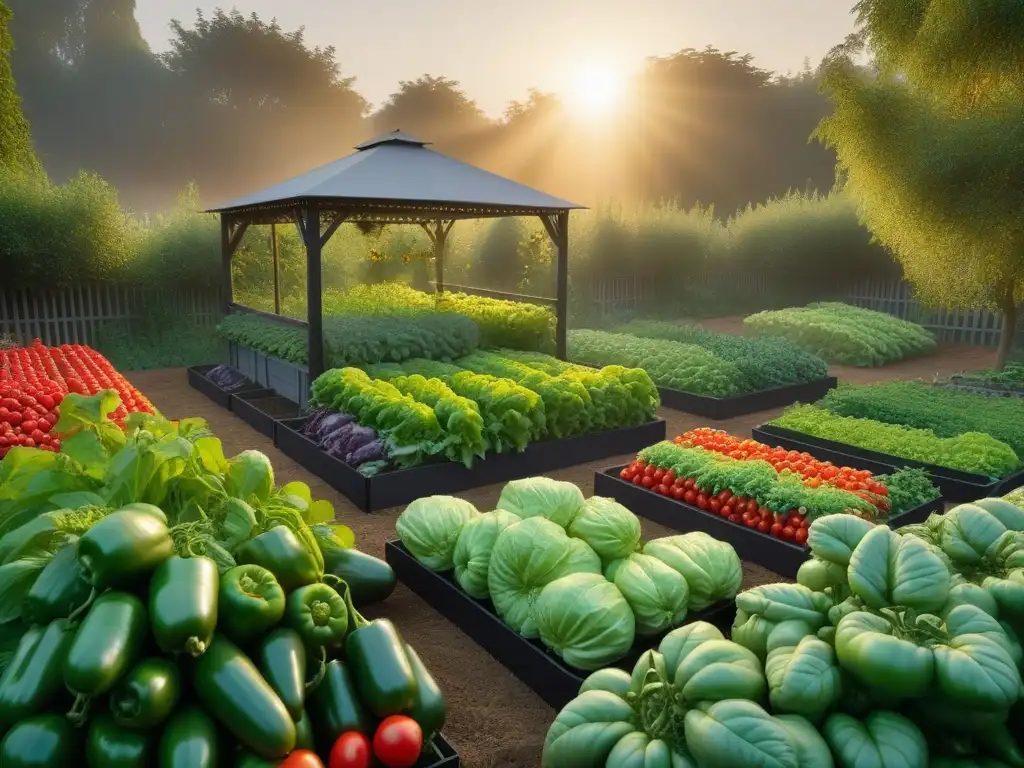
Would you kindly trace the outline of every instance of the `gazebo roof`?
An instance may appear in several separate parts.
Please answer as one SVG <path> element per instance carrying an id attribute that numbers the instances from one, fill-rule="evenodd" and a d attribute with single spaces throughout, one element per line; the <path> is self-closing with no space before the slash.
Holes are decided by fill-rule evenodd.
<path id="1" fill-rule="evenodd" d="M 351 208 L 366 214 L 404 211 L 409 218 L 417 218 L 417 213 L 448 218 L 469 218 L 508 215 L 546 214 L 585 207 L 561 199 L 429 149 L 427 143 L 397 130 L 358 145 L 355 152 L 301 175 L 215 208 L 211 212 L 267 212 L 303 201 L 318 201 L 326 207 Z"/>

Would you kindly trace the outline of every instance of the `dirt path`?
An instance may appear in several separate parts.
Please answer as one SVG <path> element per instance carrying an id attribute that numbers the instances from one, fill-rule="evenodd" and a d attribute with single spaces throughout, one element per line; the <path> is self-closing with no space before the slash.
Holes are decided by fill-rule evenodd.
<path id="1" fill-rule="evenodd" d="M 444 690 L 449 710 L 444 732 L 459 751 L 465 768 L 534 768 L 539 765 L 540 747 L 555 712 L 493 658 L 402 584 L 386 602 L 366 612 L 369 617 L 384 616 L 392 619 L 423 658 Z M 221 440 L 229 456 L 251 447 L 269 455 L 280 483 L 301 479 L 312 487 L 315 497 L 331 500 L 337 511 L 337 519 L 353 529 L 360 549 L 382 558 L 384 542 L 395 538 L 394 523 L 402 509 L 393 509 L 366 515 L 357 509 L 340 494 L 275 449 L 271 441 L 188 386 L 183 368 L 129 374 L 128 379 L 151 399 L 155 406 L 169 418 L 204 417 Z M 990 365 L 992 354 L 988 350 L 950 349 L 941 357 L 930 357 L 867 372 L 837 368 L 835 373 L 845 380 L 864 381 L 898 378 L 922 378 Z M 669 438 L 696 426 L 710 425 L 747 437 L 753 427 L 775 416 L 781 409 L 715 422 L 663 408 L 659 414 L 667 420 Z M 607 466 L 628 462 L 633 456 L 626 455 L 551 473 L 551 477 L 576 483 L 587 496 L 593 493 L 593 472 Z M 491 485 L 460 494 L 483 511 L 492 510 L 502 486 Z M 745 588 L 778 578 L 758 565 L 745 564 Z M 643 520 L 644 539 L 672 534 L 668 529 Z"/>

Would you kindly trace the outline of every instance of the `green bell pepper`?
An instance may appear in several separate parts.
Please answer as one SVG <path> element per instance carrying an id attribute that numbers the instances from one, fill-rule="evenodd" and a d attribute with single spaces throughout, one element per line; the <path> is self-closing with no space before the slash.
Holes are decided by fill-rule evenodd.
<path id="1" fill-rule="evenodd" d="M 1015 568 L 1004 574 L 984 577 L 981 586 L 989 592 L 995 600 L 999 609 L 999 617 L 1020 623 L 1024 621 L 1024 568 Z"/>
<path id="2" fill-rule="evenodd" d="M 846 615 L 838 623 L 835 640 L 835 649 L 838 660 L 846 670 L 866 685 L 889 695 L 905 698 L 915 698 L 925 695 L 931 685 L 934 675 L 934 658 L 930 649 L 919 645 L 913 640 L 910 631 L 901 631 L 902 622 L 890 617 L 860 611 Z"/>
<path id="3" fill-rule="evenodd" d="M 303 711 L 298 719 L 295 720 L 296 730 L 296 740 L 295 749 L 305 749 L 316 752 L 314 732 L 311 719 L 307 713 Z"/>
<path id="4" fill-rule="evenodd" d="M 108 712 L 100 712 L 90 720 L 85 752 L 86 762 L 88 766 L 102 766 L 106 768 L 147 768 L 151 763 L 157 747 L 156 731 L 140 730 L 124 727 L 117 724 Z"/>
<path id="5" fill-rule="evenodd" d="M 181 685 L 177 665 L 165 658 L 148 658 L 142 660 L 125 676 L 120 679 L 110 692 L 110 708 L 115 722 L 122 727 L 137 729 L 148 729 L 156 726 L 166 720 L 176 706 L 181 695 Z"/>
<path id="6" fill-rule="evenodd" d="M 361 697 L 375 717 L 383 718 L 409 710 L 416 702 L 416 678 L 405 650 L 405 645 L 394 625 L 386 619 L 378 619 L 360 626 L 349 634 L 346 643 L 346 654 Z"/>
<path id="7" fill-rule="evenodd" d="M 287 598 L 285 612 L 285 623 L 299 634 L 305 643 L 311 647 L 334 647 L 344 642 L 348 630 L 350 617 L 345 600 L 330 585 L 319 583 L 300 587 L 291 592 Z"/>
<path id="8" fill-rule="evenodd" d="M 351 591 L 352 603 L 358 608 L 385 600 L 394 590 L 397 583 L 397 578 L 391 566 L 385 561 L 353 548 L 331 547 L 322 549 L 325 573 L 334 575 L 347 583 Z"/>
<path id="9" fill-rule="evenodd" d="M 865 766 L 875 766 L 917 768 L 927 768 L 929 761 L 928 745 L 919 728 L 910 720 L 895 712 L 881 710 L 871 713 L 862 721 L 842 713 L 834 713 L 827 718 L 822 727 L 822 733 L 832 752 L 839 768 L 861 768 Z"/>
<path id="10" fill-rule="evenodd" d="M 834 514 L 820 517 L 814 520 L 808 530 L 808 546 L 815 557 L 845 568 L 849 565 L 853 553 L 860 542 L 875 526 L 871 523 L 854 515 L 846 514 Z"/>
<path id="11" fill-rule="evenodd" d="M 815 631 L 826 623 L 828 613 L 832 606 L 831 600 L 825 594 L 814 592 L 799 584 L 776 583 L 753 588 L 737 595 L 736 599 L 737 611 L 731 634 L 732 641 L 750 650 L 763 662 L 767 656 L 767 637 L 779 622 L 790 620 L 804 621 Z"/>
<path id="12" fill-rule="evenodd" d="M 1008 530 L 998 518 L 982 508 L 971 504 L 961 504 L 948 512 L 944 517 L 940 543 L 942 549 L 956 564 L 976 565 L 981 563 L 990 547 Z"/>
<path id="13" fill-rule="evenodd" d="M 270 759 L 283 757 L 294 748 L 296 736 L 294 723 L 287 709 L 247 656 L 226 637 L 217 634 L 207 651 L 195 661 L 192 678 L 193 686 L 203 707 L 244 746 L 260 756 Z"/>
<path id="14" fill-rule="evenodd" d="M 91 587 L 85 578 L 85 572 L 77 557 L 76 546 L 70 545 L 61 549 L 43 569 L 25 597 L 22 611 L 29 622 L 45 625 L 56 619 L 69 618 L 72 613 L 87 602 L 91 593 Z"/>
<path id="15" fill-rule="evenodd" d="M 812 634 L 810 626 L 800 620 L 779 623 L 769 636 L 767 644 L 767 658 L 764 670 L 768 683 L 770 703 L 774 711 L 801 715 L 813 721 L 820 719 L 839 698 L 841 691 L 841 676 L 833 649 L 830 645 Z"/>
<path id="16" fill-rule="evenodd" d="M 241 544 L 234 554 L 236 562 L 240 564 L 254 564 L 264 567 L 272 573 L 284 589 L 289 592 L 302 586 L 316 583 L 322 578 L 323 572 L 313 555 L 288 526 L 281 524 Z"/>
<path id="17" fill-rule="evenodd" d="M 697 768 L 697 764 L 688 753 L 684 755 L 674 751 L 664 740 L 654 739 L 642 731 L 634 731 L 627 734 L 616 742 L 603 765 L 607 768 Z"/>
<path id="18" fill-rule="evenodd" d="M 129 587 L 148 577 L 165 560 L 174 555 L 174 547 L 167 525 L 152 515 L 138 510 L 122 510 L 114 513 L 102 519 L 80 537 L 77 546 L 78 558 L 85 573 L 86 580 L 98 591 L 114 588 Z"/>
<path id="19" fill-rule="evenodd" d="M 218 629 L 234 642 L 245 646 L 255 640 L 280 621 L 284 614 L 286 602 L 285 593 L 274 575 L 267 569 L 257 565 L 241 565 L 230 569 L 223 575 L 220 582 L 218 602 Z"/>
<path id="20" fill-rule="evenodd" d="M 681 661 L 698 646 L 709 640 L 722 640 L 726 639 L 720 630 L 710 623 L 703 621 L 697 621 L 685 625 L 670 632 L 663 638 L 658 647 L 658 651 L 663 657 L 666 670 L 671 673 L 669 678 L 674 677 L 675 671 Z"/>
<path id="21" fill-rule="evenodd" d="M 371 736 L 370 723 L 349 669 L 341 660 L 332 660 L 327 664 L 323 679 L 319 686 L 309 694 L 306 706 L 318 742 L 333 745 L 339 736 L 348 731 L 356 731 Z"/>
<path id="22" fill-rule="evenodd" d="M 219 768 L 220 744 L 216 725 L 203 709 L 194 705 L 186 705 L 175 712 L 167 722 L 163 730 L 158 749 L 160 768 Z"/>
<path id="23" fill-rule="evenodd" d="M 581 694 L 589 690 L 604 690 L 619 696 L 624 699 L 631 689 L 632 678 L 630 674 L 619 668 L 611 667 L 592 672 L 583 682 L 578 693 Z"/>
<path id="24" fill-rule="evenodd" d="M 424 743 L 429 742 L 443 727 L 446 716 L 446 703 L 440 688 L 414 649 L 407 644 L 405 650 L 416 681 L 416 695 L 414 703 L 406 713 L 420 725 L 424 735 Z"/>
<path id="25" fill-rule="evenodd" d="M 995 618 L 999 618 L 999 611 L 998 604 L 994 596 L 986 589 L 979 585 L 967 581 L 963 581 L 951 587 L 947 600 L 939 614 L 942 618 L 946 617 L 951 610 L 959 605 L 974 605 Z"/>
<path id="26" fill-rule="evenodd" d="M 854 594 L 862 599 L 867 606 L 874 609 L 896 606 L 927 612 L 940 610 L 947 601 L 951 584 L 951 573 L 945 561 L 928 544 L 912 536 L 900 536 L 885 526 L 877 526 L 863 537 L 851 557 L 848 572 L 849 585 Z"/>
<path id="27" fill-rule="evenodd" d="M 836 586 L 847 584 L 847 578 L 846 567 L 812 556 L 801 565 L 797 573 L 797 583 L 815 592 L 822 592 L 826 589 Z"/>
<path id="28" fill-rule="evenodd" d="M 299 633 L 293 629 L 280 627 L 267 634 L 259 644 L 257 652 L 257 666 L 266 681 L 277 694 L 293 719 L 297 721 L 303 712 L 307 686 L 306 677 L 307 666 L 306 649 Z"/>
<path id="29" fill-rule="evenodd" d="M 156 570 L 151 579 L 149 589 L 149 610 L 154 637 L 162 652 L 170 654 L 186 653 L 194 657 L 201 655 L 213 637 L 218 617 L 219 574 L 216 563 L 208 557 L 194 557 L 184 558 L 173 556 L 163 562 Z"/>
<path id="30" fill-rule="evenodd" d="M 805 718 L 798 715 L 784 714 L 775 716 L 775 720 L 786 728 L 795 746 L 797 755 L 797 768 L 833 768 L 834 762 L 828 744 L 813 724 Z"/>
<path id="31" fill-rule="evenodd" d="M 684 701 L 693 704 L 700 702 L 715 702 L 727 699 L 746 699 L 758 701 L 764 698 L 767 687 L 762 665 L 753 652 L 729 640 L 708 640 L 696 647 L 679 662 L 671 682 Z"/>
<path id="32" fill-rule="evenodd" d="M 11 659 L 0 678 L 0 732 L 23 718 L 42 712 L 57 700 L 64 691 L 63 662 L 75 634 L 73 625 L 65 619 L 58 619 L 45 626 L 33 626 L 23 635 Z"/>
<path id="33" fill-rule="evenodd" d="M 276 760 L 268 760 L 246 751 L 241 751 L 237 753 L 233 768 L 278 768 L 280 761 Z"/>
<path id="34" fill-rule="evenodd" d="M 52 714 L 44 714 L 25 718 L 16 723 L 0 742 L 0 764 L 5 768 L 63 768 L 76 764 L 76 759 L 80 752 L 80 747 L 77 736 L 73 727 L 66 718 Z"/>
<path id="35" fill-rule="evenodd" d="M 592 766 L 604 766 L 610 753 L 620 739 L 635 731 L 637 715 L 631 706 L 621 698 L 605 691 L 587 691 L 569 702 L 558 714 L 547 731 L 542 754 L 542 768 L 588 768 Z"/>
<path id="36" fill-rule="evenodd" d="M 736 768 L 740 766 L 753 766 L 797 768 L 798 761 L 796 744 L 787 727 L 775 719 L 754 702 L 742 700 L 726 700 L 710 704 L 701 704 L 687 712 L 685 718 L 685 738 L 687 746 L 701 768 Z"/>
<path id="37" fill-rule="evenodd" d="M 137 596 L 126 592 L 109 591 L 103 594 L 94 602 L 70 646 L 63 665 L 64 682 L 69 690 L 78 696 L 68 718 L 80 723 L 85 716 L 90 699 L 109 691 L 121 676 L 132 666 L 142 651 L 148 628 L 145 606 Z"/>

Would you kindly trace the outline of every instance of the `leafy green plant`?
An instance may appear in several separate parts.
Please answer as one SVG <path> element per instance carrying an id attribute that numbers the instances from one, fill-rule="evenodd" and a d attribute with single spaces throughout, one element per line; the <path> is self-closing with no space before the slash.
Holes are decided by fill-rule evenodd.
<path id="1" fill-rule="evenodd" d="M 754 339 L 709 331 L 696 326 L 645 320 L 635 320 L 613 329 L 613 333 L 628 334 L 645 338 L 667 340 L 696 345 L 737 367 L 743 377 L 737 382 L 740 392 L 750 392 L 775 388 L 822 378 L 829 374 L 826 362 L 786 339 L 769 337 Z"/>
<path id="2" fill-rule="evenodd" d="M 776 426 L 817 437 L 924 463 L 995 477 L 1007 476 L 1021 466 L 1021 461 L 1010 446 L 988 435 L 975 432 L 968 432 L 949 438 L 938 437 L 933 431 L 896 425 L 868 419 L 840 416 L 820 407 L 808 405 L 794 405 L 770 423 Z"/>
<path id="3" fill-rule="evenodd" d="M 555 314 L 548 308 L 521 302 L 509 301 L 456 293 L 445 293 L 438 295 L 436 305 L 439 311 L 461 314 L 474 320 L 480 329 L 482 347 L 510 347 L 526 350 L 554 352 Z"/>
<path id="4" fill-rule="evenodd" d="M 1020 456 L 1024 456 L 1024 409 L 1016 399 L 994 398 L 911 381 L 894 381 L 862 386 L 845 386 L 828 393 L 817 405 L 839 415 L 872 419 L 883 422 L 930 430 L 940 437 L 951 438 L 966 432 L 979 432 L 987 434 L 1007 444 Z"/>
<path id="5" fill-rule="evenodd" d="M 739 368 L 697 345 L 591 330 L 578 330 L 569 333 L 569 356 L 574 360 L 595 365 L 617 365 L 643 369 L 658 386 L 710 396 L 723 397 L 740 393 L 738 382 L 743 379 Z"/>
<path id="6" fill-rule="evenodd" d="M 929 354 L 936 349 L 935 338 L 922 327 L 887 314 L 835 302 L 824 302 L 801 307 L 756 313 L 744 319 L 744 328 L 759 336 L 780 336 L 829 361 L 861 367 L 876 367 L 917 355 Z"/>

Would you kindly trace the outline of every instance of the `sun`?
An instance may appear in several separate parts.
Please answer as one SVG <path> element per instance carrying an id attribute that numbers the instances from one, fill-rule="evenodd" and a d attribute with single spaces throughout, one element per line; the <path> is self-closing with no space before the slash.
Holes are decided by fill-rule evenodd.
<path id="1" fill-rule="evenodd" d="M 575 108 L 590 116 L 599 117 L 609 114 L 620 102 L 626 90 L 626 76 L 621 70 L 606 64 L 590 65 L 579 72 L 571 86 L 568 98 Z"/>

